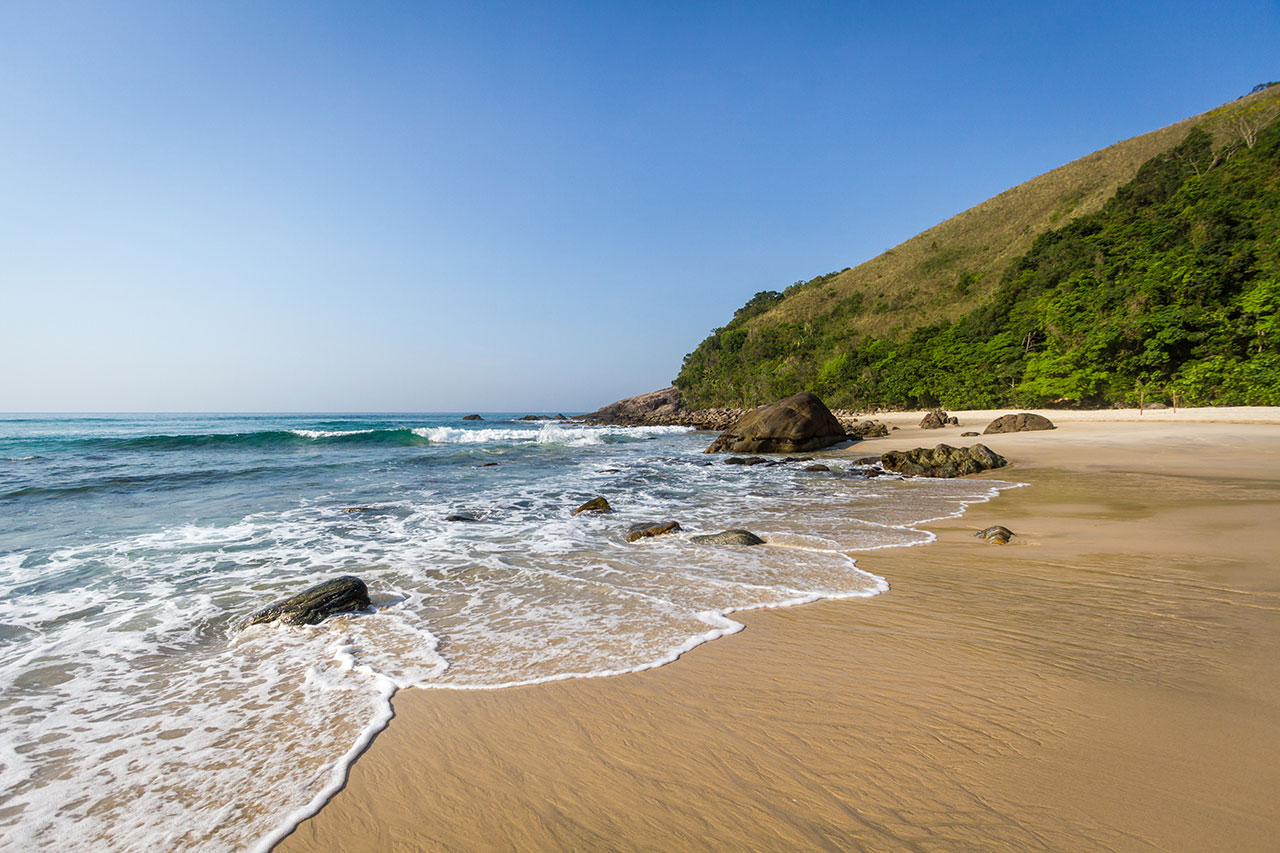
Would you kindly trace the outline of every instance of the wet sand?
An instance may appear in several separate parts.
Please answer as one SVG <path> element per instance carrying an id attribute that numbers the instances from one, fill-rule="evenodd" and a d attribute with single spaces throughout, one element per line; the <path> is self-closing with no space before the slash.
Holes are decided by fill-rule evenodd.
<path id="1" fill-rule="evenodd" d="M 353 768 L 346 788 L 280 845 L 281 850 L 746 849 L 932 850 L 1270 850 L 1280 834 L 1280 412 L 1259 410 L 1051 414 L 1059 430 L 961 440 L 959 432 L 984 426 L 988 415 L 959 413 L 962 427 L 920 432 L 919 413 L 880 418 L 902 429 L 834 456 L 979 440 L 1010 458 L 1012 466 L 983 476 L 1026 483 L 956 519 L 926 525 L 939 539 L 928 546 L 856 553 L 860 566 L 890 580 L 891 592 L 876 597 L 738 614 L 747 630 L 693 650 L 671 666 L 636 674 L 493 691 L 406 690 L 395 697 L 396 717 Z M 998 522 L 1018 533 L 1007 547 L 985 544 L 972 531 Z"/>

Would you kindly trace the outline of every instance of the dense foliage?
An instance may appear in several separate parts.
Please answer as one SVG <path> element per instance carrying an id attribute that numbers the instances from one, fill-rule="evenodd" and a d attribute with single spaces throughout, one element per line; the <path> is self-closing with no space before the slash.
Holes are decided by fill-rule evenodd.
<path id="1" fill-rule="evenodd" d="M 875 309 L 852 298 L 835 311 L 809 323 L 748 322 L 782 298 L 773 291 L 757 294 L 725 328 L 718 329 L 687 357 L 676 383 L 690 406 L 757 404 L 808 389 L 834 405 L 853 408 L 942 406 L 952 408 L 1060 405 L 1105 406 L 1157 400 L 1197 405 L 1280 405 L 1280 122 L 1215 149 L 1211 135 L 1198 127 L 1176 148 L 1152 159 L 1098 211 L 1039 235 L 1028 252 L 1009 266 L 991 300 L 955 322 L 919 328 L 894 338 L 855 338 L 839 333 L 841 313 Z M 962 273 L 954 285 L 957 294 L 969 285 Z"/>

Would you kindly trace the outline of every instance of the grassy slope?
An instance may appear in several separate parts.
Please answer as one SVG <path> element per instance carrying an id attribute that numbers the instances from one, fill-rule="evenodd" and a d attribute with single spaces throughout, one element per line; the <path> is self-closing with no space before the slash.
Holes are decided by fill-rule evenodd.
<path id="1" fill-rule="evenodd" d="M 945 221 L 858 266 L 788 289 L 783 299 L 768 310 L 735 325 L 754 337 L 785 324 L 821 324 L 823 335 L 854 339 L 868 337 L 899 339 L 919 327 L 958 318 L 987 301 L 999 286 L 1003 271 L 1027 251 L 1038 234 L 1099 210 L 1120 186 L 1132 179 L 1143 162 L 1178 145 L 1194 125 L 1203 124 L 1221 143 L 1233 136 L 1232 118 L 1244 110 L 1261 106 L 1270 111 L 1280 110 L 1280 85 L 1164 128 L 1107 147 L 1008 190 Z M 756 403 L 758 393 L 750 388 L 730 389 L 702 385 L 684 372 L 678 381 L 689 403 L 700 405 Z"/>

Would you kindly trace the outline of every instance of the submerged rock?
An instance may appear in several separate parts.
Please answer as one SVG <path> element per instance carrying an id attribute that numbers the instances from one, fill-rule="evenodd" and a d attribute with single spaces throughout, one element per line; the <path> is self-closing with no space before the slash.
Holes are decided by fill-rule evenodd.
<path id="1" fill-rule="evenodd" d="M 662 522 L 643 522 L 635 524 L 630 527 L 626 536 L 626 542 L 634 542 L 644 538 L 655 537 L 682 530 L 678 523 L 674 521 Z"/>
<path id="2" fill-rule="evenodd" d="M 373 511 L 374 507 L 364 506 L 355 506 L 351 507 L 347 507 L 340 510 L 343 513 L 360 513 Z"/>
<path id="3" fill-rule="evenodd" d="M 918 448 L 908 451 L 889 451 L 878 458 L 885 470 L 892 471 L 908 476 L 920 476 L 950 478 L 978 473 L 985 470 L 1002 467 L 1007 464 L 1007 460 L 980 443 L 968 447 L 958 448 L 942 444 L 932 448 Z"/>
<path id="4" fill-rule="evenodd" d="M 470 414 L 463 417 L 462 416 L 462 420 L 467 421 L 483 421 L 484 419 L 478 414 Z"/>
<path id="5" fill-rule="evenodd" d="M 371 606 L 366 585 L 360 578 L 347 575 L 332 579 L 311 587 L 291 597 L 270 605 L 254 613 L 247 618 L 242 627 L 278 620 L 290 625 L 316 624 L 334 614 L 364 610 Z"/>
<path id="6" fill-rule="evenodd" d="M 1005 527 L 996 525 L 977 532 L 973 535 L 990 543 L 1002 545 L 1007 544 L 1011 537 L 1017 535 Z"/>
<path id="7" fill-rule="evenodd" d="M 986 427 L 983 434 L 994 434 L 1024 431 L 1047 430 L 1056 429 L 1055 425 L 1048 419 L 1038 414 L 1025 412 L 1016 414 L 1010 414 L 999 417 Z"/>
<path id="8" fill-rule="evenodd" d="M 607 500 L 603 497 L 596 497 L 583 504 L 573 511 L 573 515 L 577 515 L 581 513 L 593 513 L 604 514 L 614 512 Z"/>
<path id="9" fill-rule="evenodd" d="M 795 453 L 823 448 L 846 440 L 845 429 L 819 398 L 809 392 L 802 392 L 750 411 L 717 437 L 705 452 L 776 453 Z"/>
<path id="10" fill-rule="evenodd" d="M 765 540 L 750 531 L 739 529 L 730 529 L 719 533 L 695 536 L 691 537 L 690 541 L 700 544 L 723 545 L 741 545 L 750 546 L 764 544 Z"/>

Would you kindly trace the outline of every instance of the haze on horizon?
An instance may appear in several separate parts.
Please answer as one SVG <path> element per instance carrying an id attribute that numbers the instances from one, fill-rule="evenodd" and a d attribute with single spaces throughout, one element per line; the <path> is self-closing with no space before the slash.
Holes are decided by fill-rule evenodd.
<path id="1" fill-rule="evenodd" d="M 1277 3 L 1171 4 L 990 4 L 979 17 L 965 4 L 591 4 L 123 3 L 53 2 L 0 7 L 0 306 L 0 411 L 583 411 L 670 383 L 684 355 L 754 293 L 857 264 L 994 194 L 1092 151 L 1211 108 L 1276 77 Z"/>

